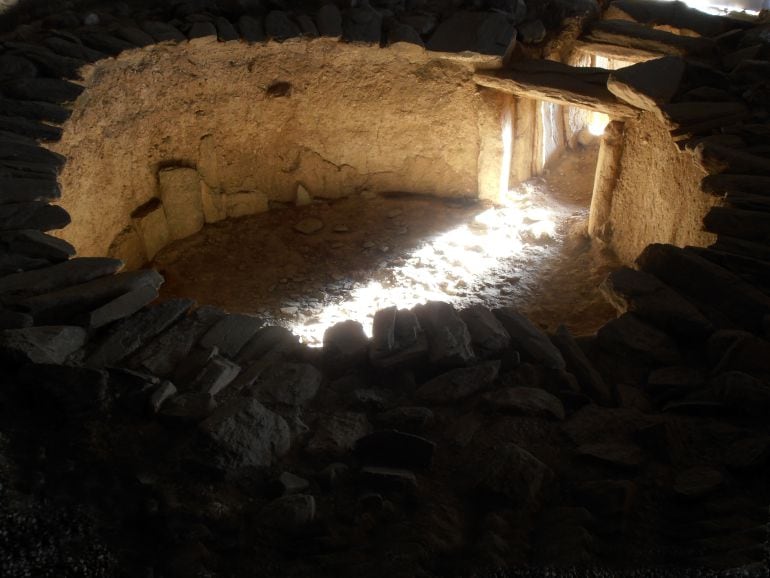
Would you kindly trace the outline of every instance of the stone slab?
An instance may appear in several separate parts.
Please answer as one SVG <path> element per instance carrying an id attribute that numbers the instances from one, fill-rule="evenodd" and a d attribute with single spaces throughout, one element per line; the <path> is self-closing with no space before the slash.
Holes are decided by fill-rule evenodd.
<path id="1" fill-rule="evenodd" d="M 215 18 L 216 32 L 217 37 L 220 42 L 238 41 L 241 38 L 232 23 L 224 17 L 220 16 Z"/>
<path id="2" fill-rule="evenodd" d="M 683 59 L 673 56 L 669 56 L 641 63 L 611 72 L 606 86 L 612 94 L 631 105 L 644 110 L 654 110 L 660 105 L 671 101 L 678 91 L 685 71 L 685 64 Z"/>
<path id="3" fill-rule="evenodd" d="M 25 362 L 43 364 L 63 364 L 69 356 L 84 346 L 87 339 L 86 331 L 82 327 L 70 326 L 40 326 L 20 329 L 10 329 L 0 331 L 0 351 L 3 357 Z"/>
<path id="4" fill-rule="evenodd" d="M 224 200 L 226 208 L 226 213 L 229 218 L 234 218 L 262 213 L 268 211 L 268 198 L 264 193 L 256 191 L 244 191 L 225 195 Z"/>
<path id="5" fill-rule="evenodd" d="M 187 356 L 198 341 L 211 327 L 215 323 L 224 316 L 224 312 L 217 311 L 218 315 L 211 315 L 211 308 L 201 307 L 193 312 L 190 316 L 183 319 L 149 342 L 133 356 L 129 362 L 131 366 L 143 369 L 155 375 L 166 377 L 171 376 L 179 365 Z"/>
<path id="6" fill-rule="evenodd" d="M 69 109 L 55 104 L 37 101 L 18 100 L 5 98 L 0 98 L 0 114 L 23 117 L 35 120 L 42 120 L 62 124 L 70 117 L 71 113 Z"/>
<path id="7" fill-rule="evenodd" d="M 363 463 L 369 465 L 389 466 L 399 468 L 416 468 L 425 469 L 431 466 L 436 444 L 424 437 L 395 430 L 380 430 L 359 438 L 354 445 L 354 456 Z"/>
<path id="8" fill-rule="evenodd" d="M 427 337 L 424 332 L 416 315 L 412 311 L 405 309 L 398 310 L 394 307 L 378 311 L 375 315 L 373 326 L 373 339 L 369 353 L 371 364 L 379 369 L 390 370 L 411 367 L 419 364 L 427 358 L 429 349 Z"/>
<path id="9" fill-rule="evenodd" d="M 241 367 L 235 363 L 219 355 L 214 355 L 196 377 L 188 387 L 192 390 L 197 391 L 215 396 L 231 384 L 241 371 Z"/>
<path id="10" fill-rule="evenodd" d="M 629 364 L 634 363 L 649 367 L 677 364 L 681 359 L 677 345 L 669 336 L 657 329 L 645 323 L 638 317 L 631 313 L 626 313 L 606 324 L 597 332 L 598 342 L 601 348 Z"/>
<path id="11" fill-rule="evenodd" d="M 62 135 L 62 130 L 60 127 L 43 123 L 33 120 L 11 117 L 0 115 L 0 131 L 6 134 L 11 133 L 37 140 L 43 142 L 56 142 L 60 140 Z"/>
<path id="12" fill-rule="evenodd" d="M 210 416 L 217 409 L 217 403 L 209 393 L 184 393 L 174 396 L 167 400 L 159 410 L 159 414 L 163 417 L 169 420 L 190 423 L 196 423 L 201 422 Z"/>
<path id="13" fill-rule="evenodd" d="M 0 231 L 4 231 L 24 229 L 35 229 L 41 231 L 47 231 L 61 229 L 67 226 L 71 221 L 70 215 L 62 207 L 41 202 L 27 202 L 14 204 L 0 205 Z"/>
<path id="14" fill-rule="evenodd" d="M 18 304 L 28 309 L 35 319 L 37 324 L 50 324 L 79 321 L 85 323 L 84 315 L 121 295 L 143 286 L 148 285 L 158 288 L 164 280 L 157 272 L 149 270 L 127 272 L 101 278 L 78 285 L 32 297 L 23 300 Z"/>
<path id="15" fill-rule="evenodd" d="M 566 363 L 566 368 L 576 377 L 581 388 L 586 394 L 598 404 L 608 406 L 613 403 L 613 392 L 579 346 L 567 328 L 561 325 L 551 339 L 561 353 Z"/>
<path id="16" fill-rule="evenodd" d="M 291 444 L 291 435 L 288 425 L 282 417 L 266 408 L 255 399 L 241 397 L 234 399 L 217 409 L 213 414 L 200 424 L 201 431 L 216 447 L 217 451 L 214 456 L 213 460 L 217 466 L 227 469 L 233 469 L 246 466 L 267 467 L 289 451 Z"/>
<path id="17" fill-rule="evenodd" d="M 341 412 L 319 418 L 316 422 L 312 436 L 305 449 L 310 456 L 319 460 L 327 460 L 345 456 L 353 447 L 356 441 L 368 433 L 370 428 L 366 414 L 354 412 Z"/>
<path id="18" fill-rule="evenodd" d="M 511 338 L 501 323 L 488 308 L 481 305 L 474 305 L 460 311 L 459 316 L 465 322 L 471 336 L 471 341 L 475 351 L 480 358 L 488 358 L 499 354 L 510 346 Z"/>
<path id="19" fill-rule="evenodd" d="M 159 296 L 158 289 L 150 285 L 146 285 L 130 291 L 90 312 L 88 319 L 88 327 L 92 329 L 97 329 L 111 323 L 132 315 L 156 299 Z"/>
<path id="20" fill-rule="evenodd" d="M 244 15 L 239 18 L 238 25 L 243 39 L 250 43 L 260 42 L 264 41 L 266 37 L 262 20 L 249 15 Z"/>
<path id="21" fill-rule="evenodd" d="M 320 7 L 318 11 L 316 20 L 320 36 L 335 37 L 342 37 L 342 15 L 338 7 L 332 3 L 327 3 Z"/>
<path id="22" fill-rule="evenodd" d="M 171 235 L 167 218 L 162 202 L 158 199 L 154 199 L 134 211 L 131 216 L 133 224 L 142 240 L 147 260 L 152 260 L 155 255 L 171 241 Z"/>
<path id="23" fill-rule="evenodd" d="M 149 402 L 150 409 L 154 413 L 158 413 L 165 402 L 177 394 L 177 389 L 170 381 L 162 381 L 150 395 Z"/>
<path id="24" fill-rule="evenodd" d="M 78 35 L 85 45 L 110 55 L 116 55 L 123 51 L 135 49 L 137 45 L 124 39 L 99 29 L 91 29 L 86 31 L 80 31 Z"/>
<path id="25" fill-rule="evenodd" d="M 471 345 L 471 337 L 467 327 L 450 304 L 437 301 L 432 301 L 422 305 L 416 306 L 413 311 L 419 320 L 420 324 L 427 334 L 429 347 L 429 358 L 431 363 L 441 366 L 452 367 L 468 365 L 476 358 Z"/>
<path id="26" fill-rule="evenodd" d="M 27 139 L 13 135 L 5 134 L 0 141 L 0 158 L 5 159 L 14 159 L 34 163 L 38 163 L 58 168 L 62 167 L 66 161 L 65 157 L 60 154 L 38 145 L 31 139 Z"/>
<path id="27" fill-rule="evenodd" d="M 240 363 L 250 362 L 261 359 L 266 356 L 277 357 L 281 357 L 299 348 L 299 338 L 286 328 L 278 326 L 267 326 L 259 329 L 240 351 L 237 356 L 236 361 Z"/>
<path id="28" fill-rule="evenodd" d="M 21 100 L 33 100 L 57 104 L 75 101 L 84 90 L 82 86 L 65 80 L 45 78 L 22 78 L 8 81 L 2 88 L 2 95 Z"/>
<path id="29" fill-rule="evenodd" d="M 55 180 L 12 178 L 0 178 L 0 204 L 39 201 L 52 201 L 61 198 L 61 191 L 58 184 Z"/>
<path id="30" fill-rule="evenodd" d="M 560 352 L 551 342 L 546 335 L 525 317 L 512 308 L 508 307 L 493 310 L 495 315 L 511 337 L 511 345 L 537 362 L 550 369 L 565 369 L 566 364 Z"/>
<path id="31" fill-rule="evenodd" d="M 737 276 L 697 255 L 672 245 L 652 244 L 647 247 L 637 259 L 637 263 L 643 271 L 654 275 L 667 284 L 698 305 L 700 310 L 704 306 L 714 308 L 740 326 L 760 332 L 764 316 L 770 313 L 770 297 L 760 291 Z"/>
<path id="32" fill-rule="evenodd" d="M 235 359 L 238 353 L 265 323 L 262 319 L 248 315 L 234 314 L 222 318 L 200 339 L 199 346 L 203 348 L 217 347 L 222 354 L 230 358 Z"/>
<path id="33" fill-rule="evenodd" d="M 184 238 L 196 233 L 203 227 L 204 220 L 201 195 L 200 178 L 196 169 L 181 167 L 171 167 L 160 171 L 158 175 L 160 191 L 160 197 L 167 220 L 170 236 L 172 240 Z"/>
<path id="34" fill-rule="evenodd" d="M 18 329 L 32 326 L 35 320 L 28 314 L 7 309 L 0 307 L 0 329 Z"/>
<path id="35" fill-rule="evenodd" d="M 301 31 L 297 25 L 289 17 L 287 13 L 280 10 L 272 10 L 265 16 L 264 25 L 265 32 L 268 37 L 279 41 L 291 38 L 301 36 Z"/>
<path id="36" fill-rule="evenodd" d="M 89 62 L 95 62 L 107 58 L 107 55 L 102 52 L 90 48 L 80 43 L 72 42 L 62 38 L 51 35 L 43 41 L 46 46 L 56 53 Z"/>
<path id="37" fill-rule="evenodd" d="M 712 323 L 690 302 L 653 275 L 627 268 L 620 268 L 610 274 L 600 287 L 601 291 L 612 305 L 621 313 L 632 312 L 656 326 L 662 329 L 684 337 L 703 338 L 709 335 L 714 329 Z"/>
<path id="38" fill-rule="evenodd" d="M 367 356 L 369 341 L 359 321 L 347 320 L 336 324 L 324 331 L 323 344 L 323 353 L 324 365 L 327 370 L 337 374 L 343 373 L 349 369 L 364 364 Z"/>
<path id="39" fill-rule="evenodd" d="M 436 404 L 449 404 L 458 402 L 474 394 L 489 388 L 498 376 L 500 368 L 500 361 L 492 361 L 471 367 L 454 369 L 437 376 L 419 387 L 415 393 L 415 398 L 423 403 Z"/>
<path id="40" fill-rule="evenodd" d="M 51 266 L 53 263 L 44 259 L 35 258 L 24 255 L 4 252 L 0 254 L 0 277 L 43 268 Z"/>
<path id="41" fill-rule="evenodd" d="M 194 302 L 186 299 L 173 299 L 152 307 L 146 308 L 117 324 L 110 332 L 94 349 L 86 360 L 87 365 L 94 367 L 102 367 L 115 364 L 135 351 L 148 340 L 162 331 L 187 312 Z"/>
<path id="42" fill-rule="evenodd" d="M 148 20 L 141 23 L 140 26 L 143 31 L 152 36 L 157 43 L 169 41 L 174 42 L 182 42 L 188 40 L 177 28 L 170 24 L 165 22 Z"/>
<path id="43" fill-rule="evenodd" d="M 515 41 L 516 33 L 514 26 L 504 14 L 493 12 L 471 12 L 459 11 L 442 22 L 427 43 L 428 50 L 453 53 L 468 51 L 483 54 L 502 56 L 506 53 L 511 42 Z"/>
<path id="44" fill-rule="evenodd" d="M 511 387 L 499 389 L 485 393 L 483 397 L 485 405 L 496 411 L 550 418 L 561 420 L 565 418 L 565 411 L 562 402 L 556 397 L 543 389 L 527 387 Z"/>
<path id="45" fill-rule="evenodd" d="M 313 400 L 318 392 L 322 379 L 321 373 L 314 366 L 304 363 L 292 363 L 286 362 L 271 365 L 264 369 L 248 390 L 249 395 L 266 404 L 279 404 L 293 406 L 304 406 Z"/>
<path id="46" fill-rule="evenodd" d="M 79 284 L 116 273 L 123 265 L 122 261 L 115 259 L 96 257 L 85 257 L 73 259 L 41 269 L 8 275 L 0 279 L 0 294 L 36 295 Z"/>
<path id="47" fill-rule="evenodd" d="M 139 28 L 132 26 L 121 26 L 115 29 L 115 34 L 128 43 L 129 43 L 135 47 L 143 47 L 150 46 L 156 43 L 155 39 L 147 33 Z"/>

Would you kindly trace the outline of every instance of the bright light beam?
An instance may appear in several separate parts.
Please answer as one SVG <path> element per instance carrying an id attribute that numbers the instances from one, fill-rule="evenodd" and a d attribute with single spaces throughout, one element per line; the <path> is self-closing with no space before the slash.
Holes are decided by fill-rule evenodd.
<path id="1" fill-rule="evenodd" d="M 515 269 L 517 276 L 525 277 L 532 268 L 533 261 L 544 258 L 542 246 L 555 243 L 561 209 L 537 191 L 533 185 L 525 183 L 517 189 L 506 192 L 500 205 L 487 208 L 475 216 L 471 222 L 425 240 L 421 246 L 403 258 L 400 266 L 380 271 L 377 279 L 356 286 L 339 301 L 328 305 L 319 313 L 310 315 L 298 314 L 289 328 L 310 346 L 321 346 L 324 331 L 335 323 L 350 319 L 359 321 L 370 336 L 373 315 L 377 310 L 394 305 L 400 308 L 409 308 L 430 300 L 442 300 L 460 307 L 479 301 L 475 287 L 485 286 L 485 299 L 489 298 L 490 287 L 499 286 L 497 296 L 501 295 L 500 289 L 510 285 L 511 271 Z M 526 260 L 527 268 L 521 267 Z"/>

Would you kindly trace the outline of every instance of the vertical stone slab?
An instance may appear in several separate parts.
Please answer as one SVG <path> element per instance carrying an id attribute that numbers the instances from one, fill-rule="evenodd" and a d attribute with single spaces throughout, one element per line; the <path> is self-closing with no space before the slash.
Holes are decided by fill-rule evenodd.
<path id="1" fill-rule="evenodd" d="M 512 99 L 510 95 L 486 89 L 481 89 L 478 119 L 479 139 L 478 174 L 478 192 L 481 199 L 497 202 L 502 194 L 506 193 L 508 189 L 511 157 L 512 151 L 512 120 L 511 103 Z"/>
<path id="2" fill-rule="evenodd" d="M 147 260 L 152 260 L 159 250 L 166 246 L 171 240 L 171 236 L 167 219 L 162 202 L 159 199 L 155 198 L 135 210 L 132 214 L 132 218 L 134 226 L 139 235 L 142 239 Z"/>
<path id="3" fill-rule="evenodd" d="M 143 240 L 139 232 L 133 226 L 129 226 L 116 236 L 108 250 L 108 256 L 123 261 L 126 270 L 134 270 L 140 268 L 147 260 L 146 252 Z"/>
<path id="4" fill-rule="evenodd" d="M 221 187 L 220 182 L 218 160 L 215 140 L 213 135 L 206 135 L 201 138 L 199 148 L 198 171 L 202 179 L 211 189 L 217 190 Z"/>
<path id="5" fill-rule="evenodd" d="M 160 190 L 160 195 L 168 224 L 168 229 L 172 240 L 183 238 L 194 234 L 200 230 L 204 223 L 204 217 L 200 189 L 200 178 L 198 173 L 195 169 L 179 167 L 174 167 L 161 170 L 158 175 Z"/>
<path id="6" fill-rule="evenodd" d="M 588 232 L 591 238 L 595 238 L 607 243 L 611 242 L 612 234 L 610 219 L 613 195 L 620 170 L 623 151 L 623 123 L 619 121 L 612 121 L 606 127 L 600 146 L 589 216 Z"/>
<path id="7" fill-rule="evenodd" d="M 557 104 L 545 101 L 538 101 L 537 106 L 535 132 L 535 155 L 534 172 L 541 175 L 549 161 L 557 156 L 564 146 L 564 123 L 562 107 Z"/>
<path id="8" fill-rule="evenodd" d="M 218 222 L 226 218 L 227 214 L 226 209 L 226 198 L 219 190 L 213 189 L 207 184 L 205 180 L 201 180 L 201 190 L 202 208 L 204 215 L 205 223 L 213 223 Z"/>
<path id="9" fill-rule="evenodd" d="M 531 99 L 519 98 L 515 100 L 515 108 L 513 128 L 513 151 L 511 167 L 511 185 L 519 183 L 528 179 L 533 175 L 535 147 L 536 123 L 536 114 L 537 102 Z"/>

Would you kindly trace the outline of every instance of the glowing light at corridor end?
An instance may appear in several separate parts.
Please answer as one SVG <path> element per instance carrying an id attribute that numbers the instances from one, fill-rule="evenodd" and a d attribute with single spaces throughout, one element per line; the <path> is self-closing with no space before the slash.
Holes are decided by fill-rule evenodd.
<path id="1" fill-rule="evenodd" d="M 760 10 L 767 9 L 770 5 L 767 0 L 740 0 L 736 1 L 724 0 L 714 2 L 711 0 L 683 0 L 684 4 L 699 11 L 711 14 L 722 15 L 733 12 L 738 13 L 742 12 L 750 16 L 754 16 L 758 15 Z M 674 0 L 663 0 L 666 1 L 676 1 Z"/>
<path id="2" fill-rule="evenodd" d="M 587 126 L 588 131 L 595 136 L 602 136 L 610 119 L 608 115 L 596 112 L 591 112 Z"/>

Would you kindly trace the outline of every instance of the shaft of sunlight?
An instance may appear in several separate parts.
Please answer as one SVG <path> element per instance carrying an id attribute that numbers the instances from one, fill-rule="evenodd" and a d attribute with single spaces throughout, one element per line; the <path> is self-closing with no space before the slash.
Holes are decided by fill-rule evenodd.
<path id="1" fill-rule="evenodd" d="M 401 266 L 383 271 L 379 278 L 355 287 L 341 300 L 324 308 L 322 313 L 307 317 L 298 315 L 289 328 L 310 346 L 322 345 L 324 331 L 336 323 L 350 319 L 359 321 L 370 336 L 373 316 L 377 310 L 394 305 L 400 308 L 409 308 L 430 300 L 442 300 L 461 307 L 474 301 L 467 296 L 473 293 L 474 285 L 500 272 L 510 270 L 505 264 L 520 258 L 523 265 L 517 270 L 517 275 L 525 277 L 534 260 L 545 257 L 543 248 L 556 240 L 559 208 L 549 203 L 546 196 L 533 194 L 533 187 L 525 183 L 516 189 L 508 191 L 499 205 L 482 209 L 470 222 L 427 239 L 420 246 L 405 257 Z"/>

